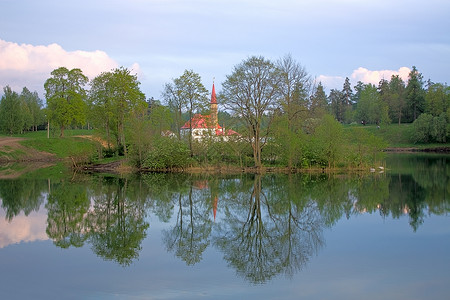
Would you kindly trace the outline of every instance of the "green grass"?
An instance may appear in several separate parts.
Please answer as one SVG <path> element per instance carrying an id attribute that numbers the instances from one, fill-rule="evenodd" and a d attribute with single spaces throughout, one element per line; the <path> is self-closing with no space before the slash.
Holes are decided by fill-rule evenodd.
<path id="1" fill-rule="evenodd" d="M 63 158 L 77 156 L 89 156 L 93 154 L 98 147 L 96 142 L 73 136 L 80 135 L 86 135 L 87 133 L 92 134 L 92 131 L 82 130 L 66 130 L 66 137 L 62 138 L 56 137 L 47 138 L 46 132 L 34 132 L 25 134 L 20 136 L 27 138 L 21 144 L 28 147 L 55 154 L 59 158 Z"/>
<path id="2" fill-rule="evenodd" d="M 346 130 L 351 130 L 351 128 L 362 128 L 375 135 L 384 139 L 388 143 L 388 147 L 409 148 L 434 148 L 439 147 L 450 146 L 450 143 L 440 144 L 419 144 L 412 142 L 413 127 L 412 124 L 391 124 L 387 125 L 381 125 L 379 129 L 376 125 L 345 125 L 344 128 Z"/>

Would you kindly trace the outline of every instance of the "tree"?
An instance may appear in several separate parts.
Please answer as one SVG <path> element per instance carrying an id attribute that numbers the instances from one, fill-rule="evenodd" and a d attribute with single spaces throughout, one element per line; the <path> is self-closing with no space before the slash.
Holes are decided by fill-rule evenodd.
<path id="1" fill-rule="evenodd" d="M 126 133 L 125 128 L 127 121 L 134 116 L 145 113 L 147 106 L 144 95 L 139 88 L 140 83 L 137 79 L 137 76 L 131 73 L 127 68 L 121 67 L 105 73 L 101 74 L 94 79 L 91 84 L 90 101 L 93 111 L 97 111 L 100 121 L 105 129 L 109 140 L 109 132 L 115 133 L 118 148 L 123 149 L 125 157 L 127 155 Z"/>
<path id="2" fill-rule="evenodd" d="M 343 104 L 342 102 L 343 112 L 343 119 L 346 123 L 350 123 L 352 120 L 352 104 L 353 92 L 351 86 L 350 81 L 348 77 L 346 77 L 343 85 L 342 94 L 342 98 Z"/>
<path id="3" fill-rule="evenodd" d="M 307 113 L 307 100 L 311 91 L 312 83 L 311 77 L 308 74 L 303 66 L 302 66 L 293 59 L 291 55 L 286 55 L 276 63 L 278 79 L 277 79 L 280 96 L 280 102 L 283 113 L 287 115 L 289 130 L 294 130 L 294 123 L 303 116 L 300 115 Z"/>
<path id="4" fill-rule="evenodd" d="M 413 117 L 413 121 L 416 120 L 419 115 L 424 111 L 425 105 L 423 85 L 423 77 L 421 73 L 420 74 L 414 65 L 410 71 L 409 76 L 408 83 L 406 87 L 406 99 L 409 106 L 412 111 Z"/>
<path id="5" fill-rule="evenodd" d="M 425 98 L 425 102 L 426 106 L 425 111 L 430 114 L 434 116 L 438 116 L 441 114 L 446 112 L 449 108 L 447 105 L 450 104 L 450 89 L 445 85 L 438 83 L 439 84 L 434 84 L 429 87 L 426 93 Z"/>
<path id="6" fill-rule="evenodd" d="M 66 67 L 61 67 L 51 72 L 52 77 L 46 80 L 44 86 L 46 93 L 48 112 L 48 118 L 56 123 L 60 128 L 60 137 L 64 137 L 64 129 L 68 126 L 74 123 L 80 124 L 84 122 L 86 117 L 86 105 L 85 101 L 86 97 L 86 91 L 84 87 L 88 82 L 88 78 L 84 75 L 80 69 L 73 69 L 69 71 Z"/>
<path id="7" fill-rule="evenodd" d="M 329 97 L 329 100 L 331 111 L 333 115 L 336 119 L 337 121 L 342 122 L 344 121 L 344 117 L 345 109 L 343 98 L 344 100 L 344 94 L 340 91 L 335 89 L 331 89 Z"/>
<path id="8" fill-rule="evenodd" d="M 36 91 L 34 92 L 29 91 L 26 87 L 24 87 L 20 96 L 26 106 L 28 113 L 25 124 L 25 129 L 29 130 L 31 128 L 32 131 L 37 131 L 37 127 L 44 122 L 44 117 L 42 109 L 43 104 Z"/>
<path id="9" fill-rule="evenodd" d="M 173 84 L 167 84 L 163 96 L 171 106 L 176 109 L 176 119 L 178 119 L 183 111 L 188 113 L 189 120 L 192 120 L 194 112 L 200 111 L 202 109 L 206 106 L 208 99 L 208 92 L 202 83 L 200 75 L 191 70 L 185 70 L 183 74 L 180 77 L 173 80 Z M 192 131 L 191 122 L 189 122 L 189 134 L 188 138 L 189 142 L 189 148 L 191 152 L 191 156 L 193 155 L 192 144 Z"/>
<path id="10" fill-rule="evenodd" d="M 356 113 L 356 118 L 364 124 L 368 123 L 375 124 L 388 123 L 390 122 L 388 114 L 388 107 L 381 99 L 376 87 L 372 84 L 367 84 L 361 92 L 359 102 L 357 106 Z"/>
<path id="11" fill-rule="evenodd" d="M 296 135 L 301 129 L 302 122 L 306 117 L 308 100 L 312 85 L 312 81 L 311 78 L 303 67 L 293 59 L 291 55 L 287 55 L 276 63 L 278 79 L 277 78 L 280 100 L 282 117 L 287 117 L 287 127 L 280 141 L 284 141 L 281 146 L 286 150 L 288 167 L 292 167 L 294 155 L 298 153 L 300 149 L 296 145 Z M 284 129 L 279 127 L 285 122 L 279 122 L 278 131 L 282 132 Z M 283 138 L 289 135 L 289 138 L 285 139 Z"/>
<path id="12" fill-rule="evenodd" d="M 278 95 L 276 68 L 274 64 L 270 61 L 261 56 L 258 57 L 254 56 L 245 60 L 234 68 L 233 74 L 227 76 L 226 81 L 222 84 L 223 90 L 221 96 L 227 108 L 239 117 L 243 119 L 248 129 L 248 141 L 252 144 L 254 163 L 256 167 L 261 167 L 261 152 L 267 140 L 267 134 L 270 128 L 270 121 L 267 125 L 265 134 L 262 130 L 263 119 L 265 116 L 273 117 L 273 110 L 277 103 Z"/>
<path id="13" fill-rule="evenodd" d="M 137 75 L 133 75 L 129 69 L 122 67 L 112 71 L 111 77 L 109 82 L 113 97 L 114 100 L 113 105 L 115 124 L 117 124 L 117 143 L 119 147 L 123 147 L 125 158 L 127 155 L 127 148 L 125 132 L 125 124 L 128 119 L 136 114 L 142 113 L 146 110 L 147 106 L 144 93 L 142 93 L 139 87 L 140 83 L 137 79 Z"/>
<path id="14" fill-rule="evenodd" d="M 314 136 L 317 144 L 321 153 L 322 159 L 326 161 L 328 165 L 328 168 L 335 168 L 336 164 L 340 158 L 342 151 L 342 146 L 346 143 L 343 143 L 344 136 L 343 133 L 342 125 L 331 116 L 326 114 L 321 121 L 321 123 L 316 130 Z"/>
<path id="15" fill-rule="evenodd" d="M 19 133 L 23 130 L 24 124 L 24 117 L 20 97 L 16 92 L 12 91 L 10 87 L 8 86 L 3 88 L 4 94 L 1 99 L 0 104 L 0 130 L 10 135 Z"/>
<path id="16" fill-rule="evenodd" d="M 391 79 L 389 83 L 389 92 L 391 99 L 390 104 L 391 102 L 391 110 L 390 108 L 392 118 L 396 118 L 398 120 L 398 124 L 400 125 L 405 108 L 406 104 L 405 97 L 405 85 L 402 79 L 397 75 L 392 75 Z"/>
<path id="17" fill-rule="evenodd" d="M 104 72 L 94 78 L 90 83 L 91 88 L 90 88 L 88 100 L 89 104 L 89 118 L 93 123 L 93 125 L 104 130 L 106 134 L 106 139 L 108 148 L 111 148 L 111 132 L 116 127 L 114 124 L 113 97 L 113 93 L 110 81 L 112 74 L 111 72 Z"/>
<path id="18" fill-rule="evenodd" d="M 311 117 L 315 118 L 319 117 L 319 118 L 323 116 L 327 111 L 328 110 L 328 106 L 327 97 L 322 84 L 320 81 L 313 95 L 311 96 L 309 110 L 310 108 Z"/>

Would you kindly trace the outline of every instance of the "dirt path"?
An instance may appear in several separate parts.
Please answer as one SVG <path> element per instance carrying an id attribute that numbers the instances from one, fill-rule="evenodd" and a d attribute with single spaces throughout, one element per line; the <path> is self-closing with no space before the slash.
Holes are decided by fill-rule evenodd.
<path id="1" fill-rule="evenodd" d="M 36 150 L 37 149 L 28 148 L 20 144 L 20 141 L 24 140 L 24 138 L 10 137 L 0 137 L 0 162 L 16 162 L 20 161 L 35 162 L 48 162 L 56 160 L 56 156 L 53 154 Z"/>

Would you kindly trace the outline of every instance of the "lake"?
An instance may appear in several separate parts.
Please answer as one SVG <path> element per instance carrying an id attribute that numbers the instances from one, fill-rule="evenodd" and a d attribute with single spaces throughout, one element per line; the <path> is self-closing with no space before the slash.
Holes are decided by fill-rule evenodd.
<path id="1" fill-rule="evenodd" d="M 126 177 L 106 175 L 69 174 L 54 168 L 38 170 L 18 179 L 0 180 L 0 299 L 409 299 L 447 299 L 450 291 L 450 156 L 430 154 L 389 154 L 386 159 L 386 170 L 356 174 L 314 174 L 220 175 L 150 174 Z"/>

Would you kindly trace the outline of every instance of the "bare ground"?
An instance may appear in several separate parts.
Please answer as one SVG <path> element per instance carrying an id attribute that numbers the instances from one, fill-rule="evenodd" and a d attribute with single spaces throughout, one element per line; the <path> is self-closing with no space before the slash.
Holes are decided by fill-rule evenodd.
<path id="1" fill-rule="evenodd" d="M 24 140 L 24 138 L 10 137 L 0 137 L 0 179 L 16 178 L 24 174 L 44 167 L 48 167 L 54 164 L 57 159 L 55 155 L 50 153 L 39 151 L 35 149 L 28 148 L 20 144 L 20 141 Z"/>

